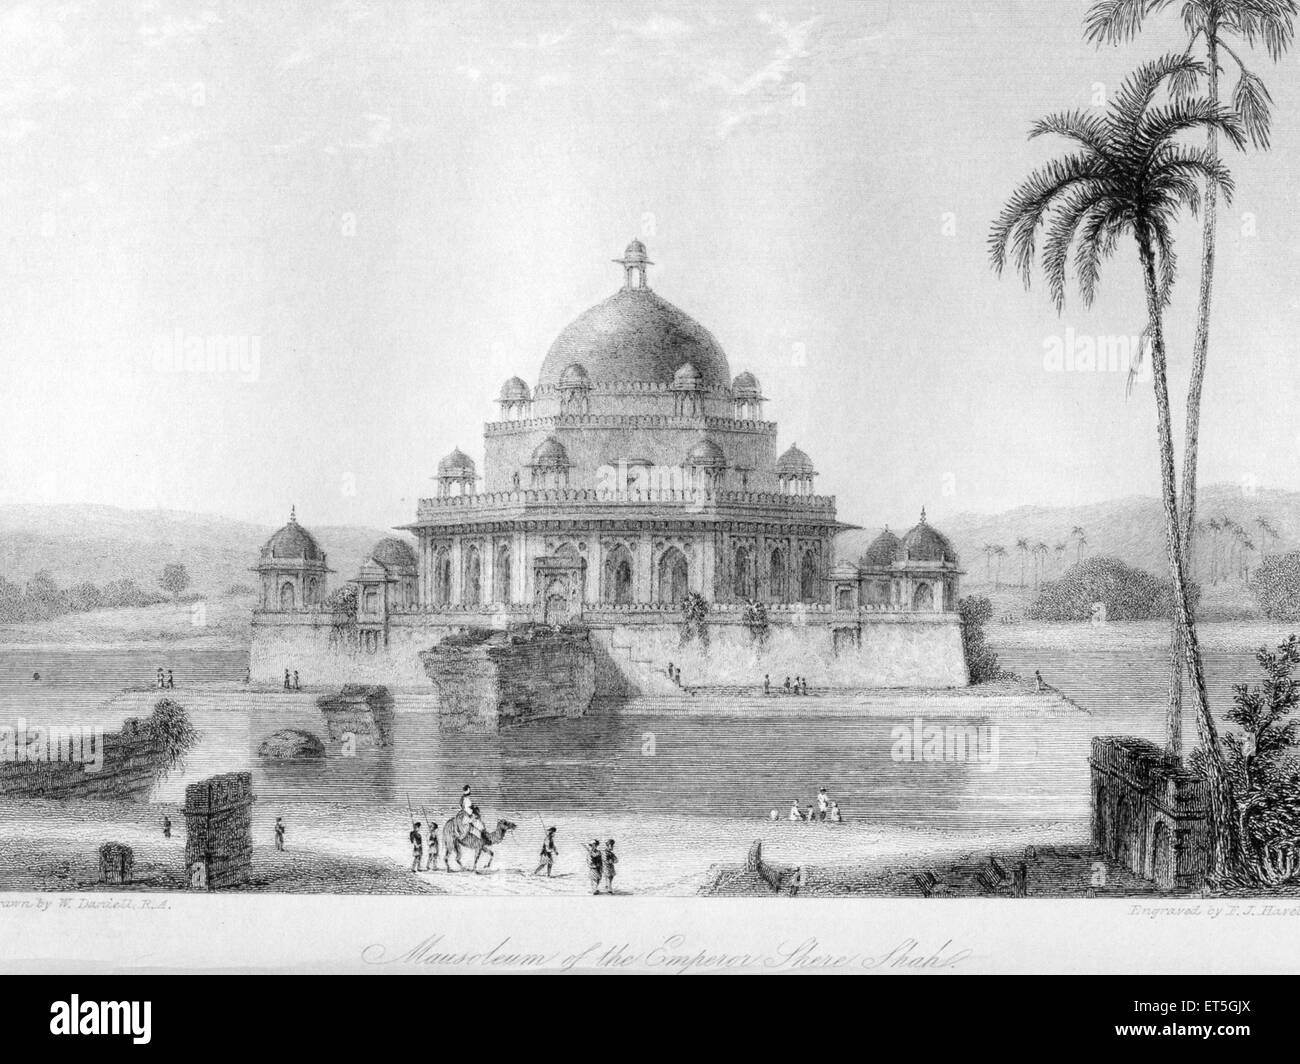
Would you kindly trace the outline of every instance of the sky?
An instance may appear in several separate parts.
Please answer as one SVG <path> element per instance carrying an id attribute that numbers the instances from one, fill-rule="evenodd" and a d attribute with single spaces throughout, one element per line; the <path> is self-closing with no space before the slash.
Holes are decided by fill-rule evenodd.
<path id="1" fill-rule="evenodd" d="M 989 226 L 1017 181 L 1063 145 L 1025 139 L 1035 117 L 1104 101 L 1132 66 L 1178 45 L 1177 18 L 1157 18 L 1138 43 L 1099 50 L 1082 39 L 1083 0 L 784 3 L 163 3 L 122 1 L 0 8 L 0 503 L 95 503 L 190 510 L 278 524 L 294 504 L 303 523 L 393 525 L 409 522 L 441 456 L 457 445 L 482 462 L 482 427 L 507 376 L 535 381 L 548 345 L 568 322 L 620 286 L 615 259 L 634 235 L 649 246 L 651 287 L 711 329 L 737 371 L 757 374 L 784 447 L 796 441 L 816 462 L 819 490 L 839 496 L 841 518 L 870 526 L 1025 505 L 1070 505 L 1159 491 L 1150 378 L 1128 391 L 1124 372 L 1053 365 L 1052 354 L 1137 336 L 1145 318 L 1133 245 L 1108 262 L 1092 309 L 1072 296 L 1059 316 L 1042 289 L 989 269 Z M 1300 325 L 1300 79 L 1294 54 L 1277 64 L 1248 54 L 1276 102 L 1272 151 L 1232 155 L 1238 195 L 1221 217 L 1213 331 L 1201 443 L 1201 482 L 1300 488 L 1300 428 L 1289 415 L 1300 394 L 1291 359 Z M 1168 321 L 1176 425 L 1181 426 L 1201 246 L 1194 221 L 1179 229 L 1182 270 Z M 230 366 L 187 365 L 180 351 L 215 340 L 232 352 Z"/>

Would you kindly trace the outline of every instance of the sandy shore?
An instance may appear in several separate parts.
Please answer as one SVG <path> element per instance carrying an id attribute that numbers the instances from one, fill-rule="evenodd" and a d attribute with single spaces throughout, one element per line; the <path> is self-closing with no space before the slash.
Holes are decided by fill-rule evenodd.
<path id="1" fill-rule="evenodd" d="M 620 859 L 616 894 L 681 896 L 695 894 L 712 881 L 717 866 L 741 863 L 754 840 L 762 840 L 764 856 L 774 864 L 842 869 L 849 880 L 865 868 L 902 865 L 919 868 L 974 853 L 1017 850 L 1029 845 L 1077 845 L 1086 841 L 1086 824 L 1036 824 L 997 831 L 963 832 L 900 828 L 867 823 L 799 824 L 763 820 L 656 816 L 592 816 L 558 813 L 516 818 L 519 827 L 498 844 L 490 871 L 410 873 L 409 822 L 387 809 L 364 814 L 342 809 L 309 811 L 255 809 L 253 890 L 293 893 L 444 893 L 462 895 L 578 895 L 591 893 L 582 844 L 614 837 Z M 134 847 L 139 889 L 170 890 L 184 887 L 184 817 L 174 804 L 16 802 L 7 804 L 0 825 L 0 890 L 68 891 L 105 888 L 97 886 L 97 848 L 112 840 Z M 545 826 L 555 825 L 560 852 L 551 878 L 533 875 Z M 287 850 L 278 854 L 271 845 L 275 815 L 285 817 Z M 162 816 L 172 817 L 173 838 L 162 838 Z"/>

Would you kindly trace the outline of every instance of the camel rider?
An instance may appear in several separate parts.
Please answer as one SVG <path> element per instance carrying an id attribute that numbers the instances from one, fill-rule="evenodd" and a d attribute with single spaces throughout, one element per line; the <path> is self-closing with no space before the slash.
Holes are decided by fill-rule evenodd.
<path id="1" fill-rule="evenodd" d="M 484 826 L 477 806 L 473 801 L 470 785 L 466 784 L 463 788 L 458 816 L 458 835 L 462 838 L 471 836 L 482 839 L 484 832 Z"/>

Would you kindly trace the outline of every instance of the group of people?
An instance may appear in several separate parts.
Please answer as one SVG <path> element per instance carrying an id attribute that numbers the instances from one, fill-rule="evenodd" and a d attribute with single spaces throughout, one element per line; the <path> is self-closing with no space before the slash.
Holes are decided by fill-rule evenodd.
<path id="1" fill-rule="evenodd" d="M 682 686 L 680 667 L 675 666 L 673 662 L 669 661 L 666 666 L 666 674 L 671 681 L 675 683 L 678 687 Z"/>
<path id="2" fill-rule="evenodd" d="M 173 673 L 171 669 L 165 669 L 161 666 L 156 669 L 156 688 L 160 690 L 165 689 L 173 689 L 175 686 Z"/>
<path id="3" fill-rule="evenodd" d="M 815 804 L 808 804 L 806 812 L 801 811 L 798 801 L 792 800 L 787 818 L 788 822 L 818 822 L 843 823 L 844 819 L 839 808 L 838 803 L 830 798 L 826 788 L 822 787 L 818 791 Z M 780 819 L 777 810 L 773 809 L 769 818 L 773 821 Z"/>
<path id="4" fill-rule="evenodd" d="M 283 689 L 296 691 L 301 690 L 299 678 L 299 674 L 297 670 L 290 670 L 286 668 L 284 674 Z"/>
<path id="5" fill-rule="evenodd" d="M 603 851 L 599 839 L 594 839 L 586 845 L 586 856 L 589 879 L 591 883 L 593 895 L 600 895 L 602 884 L 609 895 L 614 893 L 613 887 L 618 859 L 615 853 L 615 839 L 607 839 Z"/>
<path id="6" fill-rule="evenodd" d="M 786 676 L 783 685 L 777 689 L 778 693 L 801 695 L 809 694 L 806 677 L 798 676 L 792 677 Z M 764 695 L 769 695 L 773 693 L 770 675 L 765 674 L 763 684 Z"/>

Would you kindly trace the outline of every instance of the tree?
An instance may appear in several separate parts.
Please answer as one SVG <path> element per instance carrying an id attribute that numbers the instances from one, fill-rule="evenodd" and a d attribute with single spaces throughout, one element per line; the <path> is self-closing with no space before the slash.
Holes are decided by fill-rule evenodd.
<path id="1" fill-rule="evenodd" d="M 40 569 L 29 579 L 25 588 L 21 610 L 24 619 L 38 621 L 47 620 L 66 612 L 67 608 L 66 596 L 59 588 L 48 570 Z"/>
<path id="2" fill-rule="evenodd" d="M 1039 587 L 1042 581 L 1044 568 L 1047 560 L 1050 548 L 1047 543 L 1040 541 L 1034 546 L 1033 551 L 1038 560 L 1038 564 L 1035 579 L 1035 588 Z"/>
<path id="3" fill-rule="evenodd" d="M 1199 89 L 1201 76 L 1206 76 L 1206 103 L 1217 108 L 1220 102 L 1221 51 L 1231 57 L 1239 73 L 1232 104 L 1241 128 L 1257 148 L 1268 149 L 1272 98 L 1262 80 L 1246 66 L 1229 40 L 1252 48 L 1261 43 L 1275 63 L 1291 45 L 1297 8 L 1294 0 L 1176 0 L 1186 38 L 1185 60 L 1199 44 L 1204 50 L 1204 64 L 1193 64 L 1171 76 L 1170 85 L 1176 100 L 1186 101 Z M 1193 558 L 1194 544 L 1200 409 L 1208 350 L 1210 317 L 1216 249 L 1217 200 L 1224 189 L 1214 169 L 1220 163 L 1218 137 L 1221 130 L 1211 123 L 1205 127 L 1207 170 L 1201 176 L 1205 189 L 1202 225 L 1202 260 L 1195 335 L 1186 408 L 1179 531 L 1186 559 Z M 1085 34 L 1094 44 L 1119 44 L 1137 37 L 1147 16 L 1174 8 L 1175 0 L 1098 0 L 1087 14 Z M 1169 683 L 1169 712 L 1171 753 L 1181 754 L 1181 716 L 1182 682 L 1180 635 L 1175 621 Z M 1238 149 L 1244 145 L 1230 137 Z"/>
<path id="4" fill-rule="evenodd" d="M 1058 572 L 1064 564 L 1065 555 L 1068 545 L 1064 540 L 1057 543 L 1053 549 L 1056 555 Z"/>
<path id="5" fill-rule="evenodd" d="M 1051 115 L 1035 124 L 1030 137 L 1053 133 L 1074 141 L 1075 151 L 1041 166 L 1013 194 L 990 234 L 994 269 L 1001 273 L 1010 255 L 1028 286 L 1036 256 L 1035 237 L 1040 226 L 1048 226 L 1041 259 L 1058 312 L 1063 310 L 1071 251 L 1077 242 L 1075 274 L 1085 305 L 1092 303 L 1102 261 L 1113 254 L 1121 236 L 1132 237 L 1137 247 L 1147 311 L 1145 334 L 1151 350 L 1168 562 L 1175 592 L 1175 614 L 1194 687 L 1198 729 L 1207 757 L 1215 875 L 1224 878 L 1237 852 L 1231 794 L 1224 775 L 1188 593 L 1176 488 L 1163 316 L 1176 275 L 1173 226 L 1184 209 L 1197 210 L 1201 199 L 1198 182 L 1212 179 L 1229 199 L 1233 188 L 1231 173 L 1207 150 L 1178 143 L 1180 133 L 1216 127 L 1236 145 L 1244 145 L 1242 126 L 1236 117 L 1208 99 L 1182 99 L 1156 106 L 1155 96 L 1172 78 L 1185 77 L 1201 68 L 1187 57 L 1172 55 L 1140 66 L 1124 83 L 1102 115 L 1073 112 Z M 1167 720 L 1172 742 L 1174 724 Z"/>
<path id="6" fill-rule="evenodd" d="M 85 612 L 97 609 L 103 604 L 103 596 L 99 587 L 92 582 L 87 582 L 78 583 L 68 590 L 67 597 L 68 608 L 75 612 Z"/>
<path id="7" fill-rule="evenodd" d="M 167 563 L 158 581 L 163 590 L 171 594 L 174 600 L 190 585 L 190 577 L 184 563 Z"/>
<path id="8" fill-rule="evenodd" d="M 986 558 L 986 583 L 991 582 L 991 566 L 992 558 L 995 548 L 992 544 L 987 543 L 983 546 L 982 550 Z"/>
<path id="9" fill-rule="evenodd" d="M 1300 774 L 1297 770 L 1297 740 L 1300 736 L 1300 721 L 1291 715 L 1300 700 L 1300 682 L 1292 676 L 1300 660 L 1300 642 L 1294 634 L 1274 651 L 1262 647 L 1255 656 L 1266 677 L 1263 684 L 1252 688 L 1245 684 L 1234 685 L 1234 706 L 1225 717 L 1241 728 L 1241 734 L 1225 734 L 1222 740 L 1223 756 L 1236 799 L 1238 835 L 1243 849 L 1242 873 L 1249 879 L 1272 885 L 1292 879 L 1300 870 Z"/>
<path id="10" fill-rule="evenodd" d="M 995 580 L 995 589 L 1000 588 L 1000 572 L 1002 560 L 1008 553 L 1006 549 L 1003 545 L 998 544 L 993 546 L 993 555 L 996 560 L 994 582 Z"/>
<path id="11" fill-rule="evenodd" d="M 1020 552 L 1021 562 L 1021 569 L 1020 586 L 1023 590 L 1025 586 L 1025 575 L 1026 563 L 1030 547 L 1028 539 L 1024 537 L 1019 537 L 1015 543 L 1015 549 Z"/>
<path id="12" fill-rule="evenodd" d="M 1071 531 L 1071 536 L 1076 540 L 1076 563 L 1082 560 L 1082 551 L 1087 542 L 1085 530 L 1080 526 L 1075 526 Z"/>

